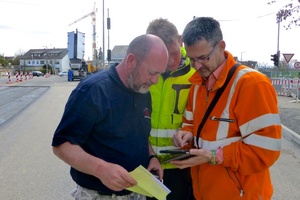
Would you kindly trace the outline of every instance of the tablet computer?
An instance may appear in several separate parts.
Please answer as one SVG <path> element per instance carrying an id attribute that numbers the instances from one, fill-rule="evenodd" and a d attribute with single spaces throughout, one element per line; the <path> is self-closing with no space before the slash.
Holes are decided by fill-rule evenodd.
<path id="1" fill-rule="evenodd" d="M 169 163 L 171 161 L 179 160 L 183 160 L 194 156 L 195 155 L 187 154 L 179 154 L 181 155 L 177 155 L 168 159 L 162 161 L 162 163 Z"/>
<path id="2" fill-rule="evenodd" d="M 189 149 L 171 149 L 167 150 L 160 150 L 160 153 L 169 154 L 189 154 Z"/>
<path id="3" fill-rule="evenodd" d="M 170 154 L 170 157 L 168 157 L 164 160 L 162 160 L 162 163 L 167 163 L 171 161 L 178 160 L 183 160 L 191 157 L 194 156 L 189 153 L 189 149 L 174 149 L 170 150 L 161 150 L 160 153 L 169 154 Z"/>

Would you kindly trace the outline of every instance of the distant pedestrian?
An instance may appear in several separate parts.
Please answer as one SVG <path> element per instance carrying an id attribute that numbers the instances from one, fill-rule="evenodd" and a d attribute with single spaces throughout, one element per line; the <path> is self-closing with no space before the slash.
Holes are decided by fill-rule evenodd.
<path id="1" fill-rule="evenodd" d="M 68 81 L 73 81 L 73 73 L 72 69 L 69 69 L 68 72 Z"/>

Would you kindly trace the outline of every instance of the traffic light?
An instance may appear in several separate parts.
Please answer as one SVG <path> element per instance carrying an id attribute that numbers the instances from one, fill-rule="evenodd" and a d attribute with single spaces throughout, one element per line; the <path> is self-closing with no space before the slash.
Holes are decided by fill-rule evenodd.
<path id="1" fill-rule="evenodd" d="M 107 51 L 107 61 L 111 61 L 111 50 L 109 48 Z"/>
<path id="2" fill-rule="evenodd" d="M 98 56 L 99 60 L 102 60 L 103 55 L 102 48 L 100 47 Z"/>
<path id="3" fill-rule="evenodd" d="M 279 60 L 278 54 L 274 54 L 270 56 L 273 57 L 270 59 L 274 62 L 274 66 L 277 66 L 278 68 Z"/>

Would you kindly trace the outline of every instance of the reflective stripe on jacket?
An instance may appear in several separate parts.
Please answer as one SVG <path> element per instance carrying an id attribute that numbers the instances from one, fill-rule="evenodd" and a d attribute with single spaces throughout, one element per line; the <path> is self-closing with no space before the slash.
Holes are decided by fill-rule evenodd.
<path id="1" fill-rule="evenodd" d="M 152 127 L 150 135 L 150 141 L 154 151 L 158 156 L 161 161 L 169 157 L 167 155 L 163 155 L 159 153 L 160 150 L 167 149 L 175 149 L 172 142 L 172 137 L 177 130 L 181 128 L 182 122 L 182 116 L 184 111 L 187 104 L 187 99 L 189 91 L 191 86 L 191 82 L 188 79 L 192 76 L 195 71 L 190 65 L 186 65 L 173 72 L 164 80 L 163 76 L 160 76 L 157 84 L 151 86 L 150 90 L 152 101 L 152 106 L 151 123 Z M 162 164 L 164 169 L 169 168 L 175 168 L 172 164 Z M 184 59 L 182 63 L 186 63 Z"/>
<path id="2" fill-rule="evenodd" d="M 273 190 L 270 178 L 269 168 L 278 158 L 280 154 L 281 144 L 281 125 L 277 105 L 277 98 L 273 87 L 269 79 L 264 75 L 257 71 L 245 66 L 240 66 L 236 71 L 207 120 L 200 134 L 198 141 L 200 147 L 205 149 L 216 150 L 220 147 L 223 147 L 223 155 L 224 159 L 223 164 L 215 165 L 204 164 L 192 167 L 191 171 L 193 183 L 194 196 L 198 199 L 244 199 L 250 200 L 259 199 L 271 199 Z M 235 63 L 233 56 L 229 52 L 225 52 L 227 59 L 226 63 L 212 91 L 207 91 L 202 79 L 197 72 L 190 79 L 193 84 L 191 90 L 183 119 L 183 130 L 192 131 L 195 137 L 194 144 L 196 144 L 197 129 L 207 108 L 214 97 L 217 91 L 224 83 L 227 76 L 228 72 Z M 240 198 L 241 190 L 245 193 Z"/>

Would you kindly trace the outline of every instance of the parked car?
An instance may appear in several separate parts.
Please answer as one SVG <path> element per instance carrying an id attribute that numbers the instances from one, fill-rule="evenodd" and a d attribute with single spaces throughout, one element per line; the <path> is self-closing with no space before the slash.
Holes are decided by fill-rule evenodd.
<path id="1" fill-rule="evenodd" d="M 59 72 L 59 76 L 68 76 L 68 72 L 66 71 L 61 71 L 63 72 Z"/>
<path id="2" fill-rule="evenodd" d="M 40 77 L 41 76 L 45 76 L 43 75 L 45 74 L 40 71 L 32 71 L 32 75 L 35 76 Z"/>

